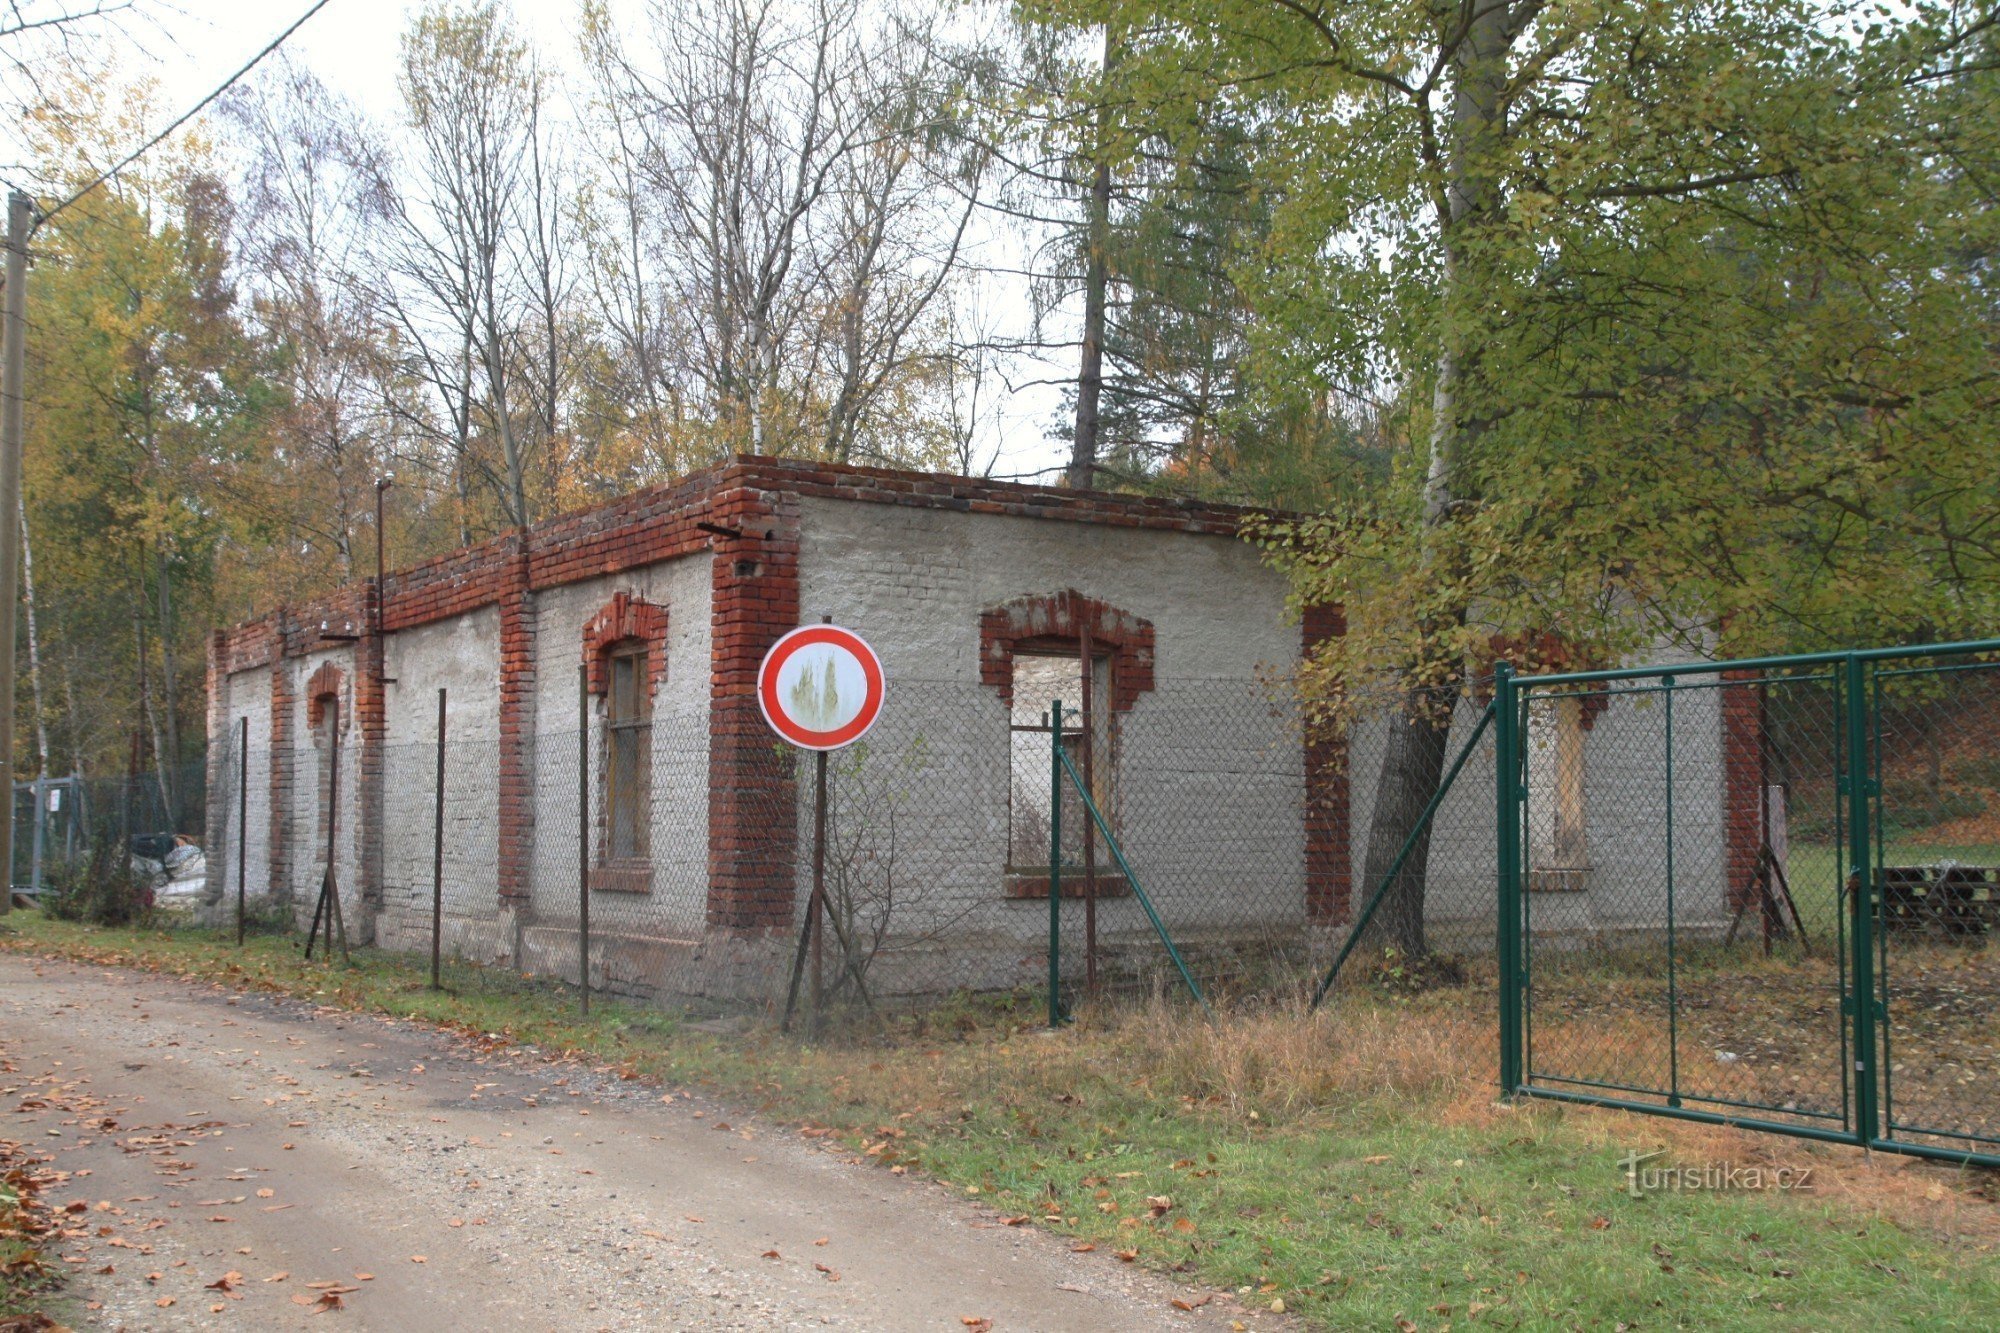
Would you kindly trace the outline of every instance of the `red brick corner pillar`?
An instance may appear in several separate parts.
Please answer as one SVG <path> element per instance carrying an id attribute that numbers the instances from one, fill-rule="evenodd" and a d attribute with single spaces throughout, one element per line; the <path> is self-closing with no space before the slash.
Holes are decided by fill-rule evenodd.
<path id="1" fill-rule="evenodd" d="M 1345 728 L 1318 724 L 1307 718 L 1303 728 L 1304 771 L 1305 901 L 1308 922 L 1320 926 L 1346 923 L 1352 913 L 1350 853 L 1350 781 Z M 1307 606 L 1302 617 L 1302 655 L 1307 655 L 1346 632 L 1343 606 Z"/>
<path id="2" fill-rule="evenodd" d="M 1724 684 L 1721 691 L 1721 728 L 1724 776 L 1724 825 L 1728 904 L 1733 911 L 1750 901 L 1764 837 L 1763 819 L 1764 779 L 1760 684 Z M 1755 671 L 1724 671 L 1723 682 L 1750 682 L 1760 677 Z"/>
<path id="3" fill-rule="evenodd" d="M 296 775 L 295 726 L 297 703 L 288 656 L 290 649 L 288 619 L 281 610 L 277 618 L 272 652 L 270 698 L 270 791 L 268 815 L 268 890 L 275 901 L 289 902 L 293 899 L 293 814 Z"/>
<path id="4" fill-rule="evenodd" d="M 523 533 L 516 533 L 508 553 L 499 604 L 500 634 L 500 695 L 498 729 L 498 905 L 502 911 L 526 912 L 529 906 L 533 867 L 535 828 L 535 777 L 534 754 L 536 658 L 536 614 Z"/>
<path id="5" fill-rule="evenodd" d="M 377 921 L 384 907 L 383 794 L 386 732 L 385 659 L 379 588 L 372 579 L 363 592 L 363 635 L 359 640 L 353 694 L 358 733 L 357 810 L 353 826 L 362 916 L 356 933 L 359 944 L 372 945 L 376 939 Z"/>
<path id="6" fill-rule="evenodd" d="M 796 795 L 792 760 L 763 721 L 755 696 L 756 670 L 773 642 L 800 621 L 799 520 L 796 502 L 746 488 L 717 498 L 713 522 L 759 536 L 717 540 L 712 558 L 712 654 L 709 775 L 709 888 L 706 918 L 709 928 L 744 933 L 789 929 L 796 890 Z"/>

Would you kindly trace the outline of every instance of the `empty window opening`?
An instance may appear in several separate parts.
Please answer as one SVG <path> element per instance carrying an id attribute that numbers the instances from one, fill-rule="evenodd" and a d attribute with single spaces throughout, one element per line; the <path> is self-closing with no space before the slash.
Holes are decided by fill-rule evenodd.
<path id="1" fill-rule="evenodd" d="M 648 678 L 649 653 L 644 643 L 627 642 L 614 645 L 606 654 L 605 746 L 604 755 L 604 858 L 613 863 L 641 860 L 649 854 L 650 738 L 651 684 Z"/>
<path id="2" fill-rule="evenodd" d="M 1110 718 L 1111 665 L 1109 656 L 1092 657 L 1087 730 L 1085 719 L 1085 690 L 1080 652 L 1074 649 L 1016 653 L 1013 659 L 1009 871 L 1045 875 L 1049 871 L 1051 784 L 1050 710 L 1057 702 L 1061 703 L 1065 747 L 1079 774 L 1088 774 L 1094 802 L 1115 831 L 1114 770 Z M 1062 864 L 1066 873 L 1084 866 L 1087 812 L 1073 784 L 1065 778 L 1062 789 Z M 1094 858 L 1100 879 L 1111 857 L 1093 830 Z"/>
<path id="3" fill-rule="evenodd" d="M 1528 742 L 1530 888 L 1546 891 L 1574 891 L 1587 887 L 1588 869 L 1584 700 L 1575 694 L 1534 700 L 1528 712 Z"/>

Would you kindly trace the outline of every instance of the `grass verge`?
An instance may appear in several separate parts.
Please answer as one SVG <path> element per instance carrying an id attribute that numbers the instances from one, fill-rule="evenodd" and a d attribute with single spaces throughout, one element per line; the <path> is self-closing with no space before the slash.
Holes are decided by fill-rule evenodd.
<path id="1" fill-rule="evenodd" d="M 161 972 L 446 1025 L 484 1042 L 519 1042 L 749 1105 L 887 1170 L 920 1171 L 1019 1220 L 1089 1246 L 1285 1307 L 1318 1327 L 1424 1329 L 1467 1327 L 1989 1328 L 2000 1299 L 2000 1213 L 1993 1176 L 1836 1147 L 1591 1109 L 1494 1104 L 1491 998 L 1474 989 L 1409 996 L 1357 991 L 1317 1018 L 1279 1011 L 1229 1017 L 1212 1027 L 1165 1003 L 1085 1016 L 1069 1031 L 1045 1033 L 1027 1007 L 965 1001 L 848 1043 L 803 1044 L 760 1030 L 725 1036 L 688 1027 L 659 1012 L 604 1002 L 584 1020 L 570 991 L 495 974 L 460 974 L 456 994 L 427 991 L 422 959 L 359 952 L 352 970 L 303 961 L 291 938 L 255 937 L 245 949 L 210 934 L 82 927 L 20 913 L 4 947 Z M 1688 1190 L 1631 1197 L 1618 1159 L 1633 1151 L 1665 1153 L 1649 1165 L 1809 1169 L 1809 1190 Z"/>

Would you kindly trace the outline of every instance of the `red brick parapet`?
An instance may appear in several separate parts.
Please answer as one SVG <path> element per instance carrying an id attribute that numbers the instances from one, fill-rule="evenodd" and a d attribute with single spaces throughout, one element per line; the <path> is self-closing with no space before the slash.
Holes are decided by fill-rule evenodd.
<path id="1" fill-rule="evenodd" d="M 387 574 L 380 620 L 385 634 L 441 621 L 501 602 L 520 582 L 509 568 L 526 545 L 527 590 L 533 592 L 633 570 L 705 549 L 747 547 L 769 532 L 743 506 L 742 495 L 814 497 L 1233 538 L 1268 511 L 1210 503 L 742 455 L 675 483 L 643 489 L 602 505 L 544 520 L 522 535 L 513 531 Z M 287 608 L 283 626 L 276 611 L 224 631 L 218 670 L 224 676 L 319 647 L 318 624 L 371 625 L 363 584 L 355 584 L 308 604 Z"/>

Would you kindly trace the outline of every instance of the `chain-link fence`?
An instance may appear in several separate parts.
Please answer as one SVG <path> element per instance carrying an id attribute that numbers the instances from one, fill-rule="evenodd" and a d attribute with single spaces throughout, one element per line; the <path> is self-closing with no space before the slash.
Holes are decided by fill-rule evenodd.
<path id="1" fill-rule="evenodd" d="M 1519 933 L 1503 952 L 1503 1025 L 1515 1067 L 1503 1077 L 1529 1091 L 1954 1156 L 2000 1149 L 2000 953 L 1987 946 L 2000 925 L 2000 665 L 1989 652 L 1915 650 L 1521 680 L 1501 732 L 1517 782 L 1501 785 L 1502 828 L 1517 820 L 1518 833 L 1501 854 L 1502 923 Z"/>
<path id="2" fill-rule="evenodd" d="M 15 784 L 12 831 L 13 891 L 61 911 L 69 908 L 86 915 L 83 900 L 99 901 L 116 918 L 156 909 L 166 913 L 190 907 L 210 894 L 202 837 L 207 816 L 207 774 L 201 759 L 136 771 L 120 777 L 63 776 L 22 780 Z"/>
<path id="3" fill-rule="evenodd" d="M 708 1012 L 893 1012 L 963 993 L 1044 995 L 1052 960 L 1064 1006 L 1180 987 L 1177 959 L 1210 1003 L 1309 995 L 1365 901 L 1415 902 L 1417 949 L 1445 952 L 1485 945 L 1493 938 L 1491 743 L 1475 691 L 1357 701 L 1323 724 L 1307 728 L 1287 690 L 1240 681 L 1171 683 L 1127 698 L 1102 687 L 1085 714 L 1075 660 L 1049 659 L 1047 670 L 1018 670 L 1011 700 L 985 685 L 898 680 L 876 725 L 860 742 L 818 758 L 760 729 L 746 746 L 706 711 L 617 716 L 598 698 L 516 745 L 510 772 L 492 716 L 471 708 L 368 752 L 355 728 L 332 721 L 278 752 L 218 736 L 207 922 L 225 925 L 236 912 L 305 931 L 332 884 L 349 941 L 437 957 L 440 981 L 459 988 L 551 984 Z M 1429 747 L 1396 791 L 1442 780 L 1443 758 L 1471 741 L 1466 769 L 1424 821 L 1405 797 L 1383 800 L 1385 771 Z M 1069 777 L 1057 766 L 1049 719 L 1060 703 Z M 1420 823 L 1423 847 L 1395 853 Z M 810 929 L 816 885 L 825 910 Z"/>

